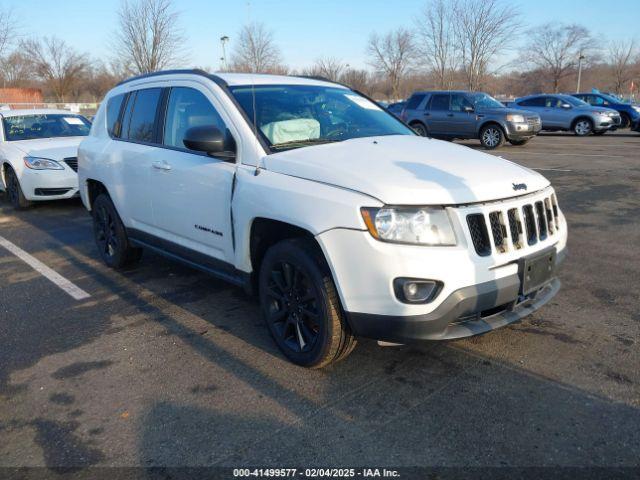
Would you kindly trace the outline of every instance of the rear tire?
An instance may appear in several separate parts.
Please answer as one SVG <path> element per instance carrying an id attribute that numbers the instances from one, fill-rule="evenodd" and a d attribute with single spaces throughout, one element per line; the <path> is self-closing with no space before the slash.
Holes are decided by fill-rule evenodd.
<path id="1" fill-rule="evenodd" d="M 309 368 L 319 368 L 346 358 L 356 346 L 356 339 L 347 324 L 331 274 L 322 254 L 312 241 L 306 239 L 283 240 L 268 250 L 261 265 L 259 280 L 259 291 L 261 308 L 264 319 L 275 342 L 284 355 L 295 364 Z"/>
<path id="2" fill-rule="evenodd" d="M 519 140 L 509 140 L 510 143 L 515 146 L 522 146 L 527 144 L 530 140 L 531 139 L 523 139 Z"/>
<path id="3" fill-rule="evenodd" d="M 419 122 L 415 122 L 410 125 L 410 126 L 417 134 L 421 136 L 426 137 L 428 136 L 428 132 L 427 129 L 425 125 Z"/>
<path id="4" fill-rule="evenodd" d="M 594 128 L 593 122 L 587 118 L 579 118 L 575 123 L 573 127 L 574 134 L 578 136 L 588 136 L 593 132 Z"/>
<path id="5" fill-rule="evenodd" d="M 7 166 L 5 171 L 6 191 L 7 198 L 14 208 L 14 209 L 19 210 L 28 208 L 31 204 L 25 197 L 16 174 L 11 166 Z"/>
<path id="6" fill-rule="evenodd" d="M 504 145 L 505 141 L 505 136 L 503 131 L 501 127 L 495 124 L 490 124 L 483 127 L 480 132 L 480 141 L 483 147 L 488 150 L 492 150 L 500 147 Z"/>
<path id="7" fill-rule="evenodd" d="M 137 262 L 142 258 L 143 249 L 131 246 L 124 226 L 109 196 L 105 194 L 100 194 L 93 203 L 92 209 L 94 236 L 100 254 L 104 262 L 110 267 L 116 269 L 121 269 Z"/>

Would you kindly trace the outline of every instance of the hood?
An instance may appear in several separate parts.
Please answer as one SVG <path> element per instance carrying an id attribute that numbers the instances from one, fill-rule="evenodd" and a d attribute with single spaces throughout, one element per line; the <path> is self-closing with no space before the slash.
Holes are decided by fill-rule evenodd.
<path id="1" fill-rule="evenodd" d="M 313 146 L 290 150 L 269 155 L 264 160 L 263 165 L 271 171 L 337 186 L 360 192 L 376 198 L 386 204 L 405 205 L 448 205 L 495 200 L 533 192 L 549 186 L 549 181 L 539 174 L 509 161 L 453 143 L 411 135 L 397 135 L 354 139 L 329 144 Z M 527 189 L 514 190 L 513 184 L 526 184 Z"/>
<path id="2" fill-rule="evenodd" d="M 54 160 L 61 160 L 65 158 L 77 156 L 78 146 L 85 137 L 56 137 L 54 138 L 23 140 L 10 142 L 11 145 L 25 153 L 25 155 L 46 158 Z"/>
<path id="3" fill-rule="evenodd" d="M 618 112 L 614 109 L 608 107 L 587 105 L 588 106 L 582 106 L 574 107 L 573 110 L 575 110 L 594 113 L 595 112 L 602 112 L 618 114 Z"/>

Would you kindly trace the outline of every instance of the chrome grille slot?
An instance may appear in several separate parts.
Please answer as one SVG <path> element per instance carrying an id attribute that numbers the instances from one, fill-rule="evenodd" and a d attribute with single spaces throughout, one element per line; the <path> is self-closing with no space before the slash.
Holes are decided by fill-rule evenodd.
<path id="1" fill-rule="evenodd" d="M 507 246 L 506 241 L 507 235 L 507 231 L 503 221 L 502 212 L 498 211 L 494 211 L 489 214 L 489 219 L 493 238 L 495 247 L 498 252 L 503 253 L 507 251 Z"/>
<path id="2" fill-rule="evenodd" d="M 535 211 L 537 219 L 538 230 L 538 234 L 539 240 L 543 240 L 547 238 L 547 229 L 546 216 L 544 210 L 543 201 L 539 201 L 535 203 Z"/>
<path id="3" fill-rule="evenodd" d="M 510 231 L 511 238 L 513 244 L 516 249 L 521 249 L 523 245 L 522 244 L 522 236 L 523 230 L 522 223 L 519 217 L 518 211 L 516 208 L 512 208 L 507 211 L 508 216 Z"/>
<path id="4" fill-rule="evenodd" d="M 477 254 L 481 256 L 487 256 L 491 254 L 491 245 L 484 215 L 480 214 L 471 214 L 467 216 L 467 222 L 472 241 Z"/>
<path id="5" fill-rule="evenodd" d="M 537 234 L 535 218 L 532 204 L 531 206 L 530 204 L 523 206 L 523 216 L 526 229 L 527 241 L 529 245 L 533 245 L 537 243 Z"/>

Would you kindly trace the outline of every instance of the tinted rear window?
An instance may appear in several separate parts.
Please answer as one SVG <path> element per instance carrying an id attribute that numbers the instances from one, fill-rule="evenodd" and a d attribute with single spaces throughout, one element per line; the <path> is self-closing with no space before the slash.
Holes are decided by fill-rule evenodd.
<path id="1" fill-rule="evenodd" d="M 130 118 L 126 125 L 126 131 L 123 130 L 122 137 L 131 140 L 150 143 L 155 141 L 155 123 L 156 113 L 161 93 L 161 88 L 153 88 L 136 91 L 135 98 L 131 95 L 127 107 L 127 111 L 131 111 Z M 132 105 L 132 110 L 129 106 Z"/>
<path id="2" fill-rule="evenodd" d="M 109 136 L 118 137 L 120 134 L 120 126 L 118 122 L 121 108 L 125 96 L 124 94 L 118 95 L 109 99 L 107 106 L 107 128 Z"/>
<path id="3" fill-rule="evenodd" d="M 408 101 L 406 105 L 406 109 L 417 109 L 418 107 L 422 102 L 426 95 L 422 94 L 414 94 Z"/>
<path id="4" fill-rule="evenodd" d="M 522 106 L 537 107 L 544 107 L 545 105 L 545 97 L 535 97 L 537 98 L 532 98 L 528 99 L 518 102 L 518 105 Z"/>

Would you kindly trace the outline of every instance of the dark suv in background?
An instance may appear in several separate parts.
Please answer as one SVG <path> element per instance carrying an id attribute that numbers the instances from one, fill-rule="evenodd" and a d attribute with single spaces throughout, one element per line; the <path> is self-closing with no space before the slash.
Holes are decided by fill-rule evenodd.
<path id="1" fill-rule="evenodd" d="M 594 107 L 604 107 L 615 110 L 620 114 L 621 120 L 620 128 L 626 128 L 633 127 L 634 124 L 640 120 L 640 104 L 634 104 L 627 102 L 608 94 L 600 93 L 578 93 L 572 95 Z"/>
<path id="2" fill-rule="evenodd" d="M 535 113 L 509 109 L 486 93 L 459 91 L 423 91 L 414 93 L 409 99 L 401 115 L 401 119 L 421 135 L 445 139 L 479 139 L 484 148 L 491 149 L 498 148 L 508 141 L 514 145 L 523 145 L 541 130 L 541 118 Z"/>

